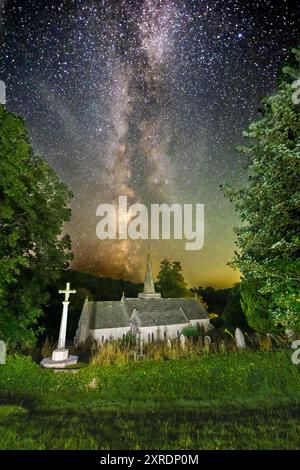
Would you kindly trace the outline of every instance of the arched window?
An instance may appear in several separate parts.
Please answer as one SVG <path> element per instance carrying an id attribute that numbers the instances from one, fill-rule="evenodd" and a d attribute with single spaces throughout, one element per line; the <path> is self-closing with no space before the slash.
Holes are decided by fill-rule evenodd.
<path id="1" fill-rule="evenodd" d="M 152 331 L 152 342 L 154 342 L 154 333 Z"/>
<path id="2" fill-rule="evenodd" d="M 165 328 L 164 333 L 164 339 L 168 338 L 167 337 L 167 332 Z"/>
<path id="3" fill-rule="evenodd" d="M 179 338 L 180 337 L 180 333 L 178 329 L 177 331 L 177 337 Z"/>
<path id="4" fill-rule="evenodd" d="M 122 336 L 123 339 L 125 339 L 125 333 L 123 333 Z"/>
<path id="5" fill-rule="evenodd" d="M 102 342 L 103 344 L 105 340 L 105 336 L 103 335 L 102 335 Z"/>

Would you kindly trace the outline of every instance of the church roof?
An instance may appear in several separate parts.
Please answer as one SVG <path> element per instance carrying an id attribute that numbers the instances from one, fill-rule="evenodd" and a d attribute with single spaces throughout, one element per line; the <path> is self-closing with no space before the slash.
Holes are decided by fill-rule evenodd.
<path id="1" fill-rule="evenodd" d="M 205 307 L 204 306 L 198 299 L 188 298 L 176 299 L 167 299 L 170 301 L 180 301 L 180 304 L 189 320 L 203 319 L 208 318 L 208 313 Z"/>
<path id="2" fill-rule="evenodd" d="M 148 310 L 140 311 L 135 311 L 135 316 L 138 322 L 140 327 L 155 326 L 167 325 L 178 324 L 184 324 L 188 323 L 188 319 L 181 308 L 173 308 L 173 309 L 161 311 L 162 310 L 154 310 L 146 311 Z"/>
<path id="3" fill-rule="evenodd" d="M 90 306 L 90 316 L 91 314 L 90 327 L 92 329 L 99 329 L 112 328 L 125 327 L 129 326 L 129 318 L 122 304 L 122 302 L 118 301 L 93 301 L 88 303 L 93 305 Z"/>
<path id="4" fill-rule="evenodd" d="M 120 301 L 89 301 L 85 308 L 88 308 L 90 313 L 90 329 L 103 329 L 123 327 L 129 327 L 130 323 L 129 319 L 135 310 L 141 326 L 167 325 L 174 324 L 187 323 L 191 320 L 209 318 L 205 308 L 197 299 L 179 298 L 164 298 L 152 299 L 130 298 L 128 299 L 124 298 Z"/>
<path id="5" fill-rule="evenodd" d="M 125 300 L 127 311 L 132 311 L 135 309 L 140 312 L 148 312 L 148 314 L 152 311 L 157 311 L 162 313 L 176 310 L 181 308 L 186 316 L 188 321 L 198 319 L 204 319 L 208 318 L 208 314 L 205 308 L 201 302 L 196 299 L 182 298 L 164 298 L 150 299 L 130 298 Z"/>

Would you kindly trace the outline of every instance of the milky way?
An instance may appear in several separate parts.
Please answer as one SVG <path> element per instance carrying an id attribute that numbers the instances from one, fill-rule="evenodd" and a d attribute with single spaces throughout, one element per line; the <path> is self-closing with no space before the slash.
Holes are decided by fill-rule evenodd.
<path id="1" fill-rule="evenodd" d="M 241 132 L 257 115 L 260 98 L 274 91 L 279 68 L 299 41 L 299 10 L 293 2 L 272 2 L 267 0 L 248 2 L 235 0 L 221 1 L 140 0 L 136 1 L 29 1 L 8 0 L 2 4 L 0 33 L 2 37 L 0 76 L 7 84 L 7 108 L 23 116 L 26 120 L 34 149 L 45 157 L 74 193 L 71 222 L 66 228 L 73 240 L 74 268 L 101 275 L 139 280 L 144 269 L 144 260 L 147 243 L 127 240 L 101 241 L 96 238 L 96 207 L 103 202 L 116 203 L 119 195 L 127 195 L 130 202 L 155 203 L 203 203 L 205 207 L 205 247 L 199 252 L 185 252 L 184 241 L 151 241 L 155 272 L 162 257 L 180 260 L 189 285 L 231 285 L 239 276 L 226 265 L 234 251 L 233 225 L 240 223 L 232 207 L 219 190 L 219 186 L 225 182 L 242 184 L 246 178 L 243 158 L 235 153 L 234 147 L 242 141 Z"/>

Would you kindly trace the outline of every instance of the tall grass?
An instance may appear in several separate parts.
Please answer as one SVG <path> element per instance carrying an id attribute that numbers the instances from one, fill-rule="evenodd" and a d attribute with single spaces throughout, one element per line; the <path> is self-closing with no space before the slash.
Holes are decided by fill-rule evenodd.
<path id="1" fill-rule="evenodd" d="M 117 340 L 104 343 L 93 343 L 91 350 L 91 364 L 125 364 L 138 360 L 165 361 L 173 359 L 191 359 L 201 355 L 216 353 L 222 353 L 224 354 L 237 351 L 238 349 L 233 335 L 228 334 L 223 331 L 214 330 L 210 333 L 211 343 L 209 345 L 202 334 L 197 338 L 185 338 L 185 343 L 184 348 L 178 339 L 173 339 L 169 344 L 165 341 L 159 341 L 152 343 L 144 343 L 142 352 L 138 345 L 133 342 L 128 342 L 121 340 Z M 267 335 L 246 335 L 247 350 L 255 350 L 270 351 L 290 347 L 284 336 L 271 337 Z"/>
<path id="2" fill-rule="evenodd" d="M 103 365 L 106 364 L 125 364 L 142 359 L 145 361 L 150 360 L 165 361 L 173 359 L 183 359 L 194 358 L 201 355 L 216 353 L 222 353 L 224 354 L 237 351 L 237 348 L 234 336 L 234 331 L 230 331 L 225 328 L 216 328 L 208 333 L 211 343 L 209 345 L 205 339 L 205 333 L 201 333 L 198 337 L 185 337 L 185 346 L 183 348 L 178 338 L 170 340 L 169 344 L 164 340 L 159 341 L 152 343 L 143 343 L 143 350 L 141 351 L 136 342 L 135 337 L 131 336 L 122 340 L 114 340 L 104 343 L 90 342 L 80 349 L 72 345 L 68 345 L 69 353 L 78 355 L 82 361 Z M 285 335 L 274 335 L 252 334 L 244 332 L 247 348 L 247 350 L 258 351 L 269 351 L 281 349 L 290 349 L 290 344 Z M 58 345 L 46 339 L 36 354 L 29 353 L 38 363 L 42 357 L 51 357 L 53 351 Z"/>

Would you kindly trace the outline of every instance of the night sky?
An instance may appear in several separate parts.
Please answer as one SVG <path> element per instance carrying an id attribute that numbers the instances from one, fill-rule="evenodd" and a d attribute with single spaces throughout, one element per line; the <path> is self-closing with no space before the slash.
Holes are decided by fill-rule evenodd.
<path id="1" fill-rule="evenodd" d="M 75 269 L 110 277 L 140 280 L 145 268 L 146 241 L 101 241 L 96 238 L 96 209 L 99 204 L 108 202 L 115 203 L 120 195 L 128 195 L 129 202 L 156 203 L 203 203 L 205 207 L 205 245 L 201 251 L 184 251 L 184 241 L 151 241 L 151 249 L 155 273 L 162 258 L 181 261 L 185 277 L 191 286 L 230 287 L 240 276 L 225 264 L 231 259 L 235 248 L 233 226 L 239 224 L 239 218 L 218 187 L 225 182 L 240 186 L 246 179 L 243 157 L 235 153 L 234 147 L 242 142 L 242 132 L 252 120 L 256 119 L 261 97 L 274 91 L 278 72 L 293 47 L 299 44 L 300 15 L 295 2 L 251 1 L 177 1 L 173 0 L 103 1 L 8 1 L 0 1 L 2 8 L 0 77 L 7 85 L 7 109 L 25 117 L 34 150 L 44 156 L 74 193 L 72 204 L 72 220 L 65 229 L 72 237 Z"/>

